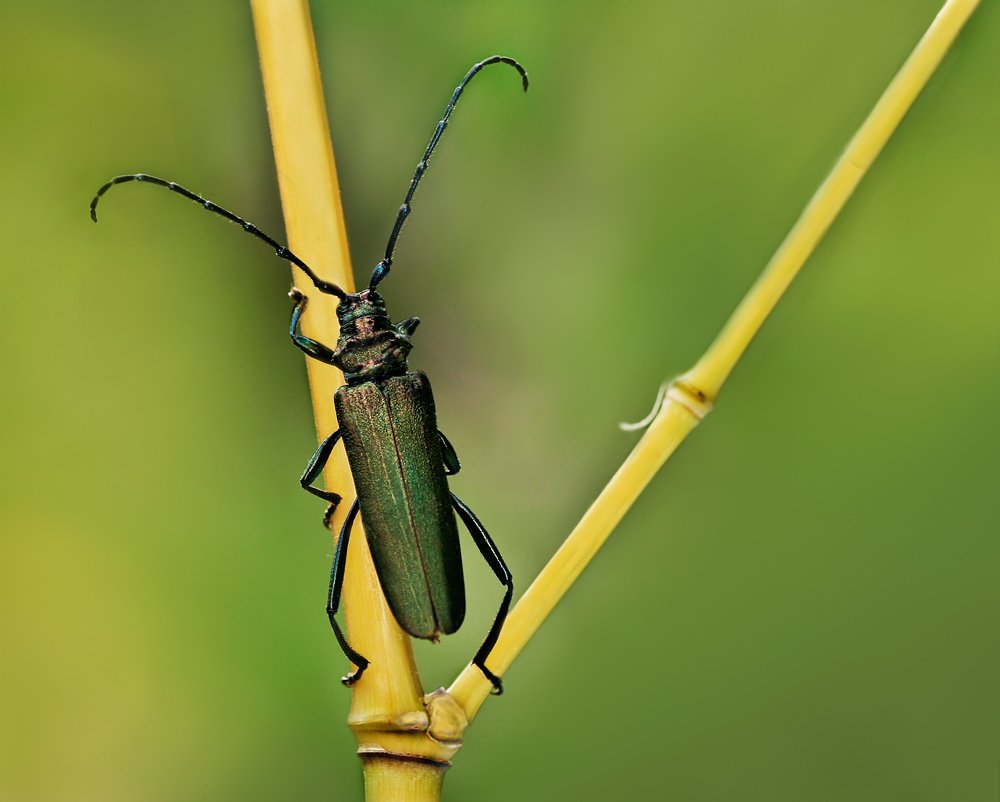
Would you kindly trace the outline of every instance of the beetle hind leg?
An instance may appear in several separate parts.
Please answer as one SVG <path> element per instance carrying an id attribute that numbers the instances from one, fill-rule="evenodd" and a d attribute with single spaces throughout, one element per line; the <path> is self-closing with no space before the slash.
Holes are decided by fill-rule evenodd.
<path id="1" fill-rule="evenodd" d="M 455 495 L 451 493 L 452 505 L 470 533 L 486 562 L 494 572 L 499 581 L 506 586 L 506 591 L 494 622 L 487 635 L 472 661 L 483 673 L 493 686 L 492 694 L 497 695 L 503 694 L 503 687 L 501 678 L 493 673 L 486 667 L 485 662 L 496 644 L 506 618 L 512 598 L 513 590 L 512 576 L 495 544 L 475 514 Z"/>
<path id="2" fill-rule="evenodd" d="M 349 687 L 359 679 L 370 664 L 369 660 L 357 652 L 351 647 L 336 621 L 335 616 L 339 609 L 345 573 L 347 548 L 352 527 L 359 510 L 359 501 L 355 499 L 343 524 L 334 555 L 327 601 L 327 615 L 339 644 L 345 655 L 358 668 L 342 678 L 342 682 Z"/>

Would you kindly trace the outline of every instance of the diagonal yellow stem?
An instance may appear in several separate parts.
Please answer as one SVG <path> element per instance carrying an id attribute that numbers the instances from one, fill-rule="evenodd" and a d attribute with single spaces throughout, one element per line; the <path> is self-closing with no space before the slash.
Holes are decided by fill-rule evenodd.
<path id="1" fill-rule="evenodd" d="M 805 262 L 934 71 L 975 8 L 979 0 L 948 0 L 851 142 L 762 273 L 706 353 L 688 373 L 673 384 L 662 409 L 636 447 L 564 543 L 512 611 L 487 664 L 495 674 L 503 674 L 667 458 L 714 404 L 721 386 L 775 305 Z M 448 691 L 472 720 L 491 689 L 478 668 L 468 665 Z"/>

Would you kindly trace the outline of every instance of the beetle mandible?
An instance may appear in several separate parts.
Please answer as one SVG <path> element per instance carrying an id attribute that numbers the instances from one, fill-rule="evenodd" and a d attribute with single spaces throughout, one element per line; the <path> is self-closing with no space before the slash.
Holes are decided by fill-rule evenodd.
<path id="1" fill-rule="evenodd" d="M 347 686 L 356 683 L 371 662 L 351 647 L 336 620 L 344 579 L 345 559 L 352 528 L 359 510 L 383 593 L 399 625 L 412 636 L 436 641 L 440 635 L 456 632 L 465 617 L 465 589 L 455 513 L 461 519 L 491 569 L 506 590 L 494 622 L 473 660 L 493 685 L 493 693 L 502 693 L 502 681 L 485 666 L 506 618 L 513 592 L 512 576 L 488 533 L 474 513 L 449 490 L 446 477 L 461 470 L 456 452 L 438 427 L 430 384 L 422 371 L 408 372 L 407 356 L 412 347 L 410 339 L 420 320 L 411 317 L 393 325 L 376 287 L 389 273 L 398 236 L 411 210 L 411 200 L 459 99 L 470 80 L 486 66 L 503 62 L 518 71 L 525 92 L 529 82 L 524 68 L 510 57 L 494 56 L 474 65 L 456 88 L 414 174 L 396 218 L 382 259 L 375 267 L 367 288 L 353 294 L 319 278 L 304 261 L 252 224 L 179 185 L 143 173 L 117 176 L 100 188 L 89 209 L 95 224 L 97 201 L 114 185 L 135 180 L 165 187 L 230 220 L 274 248 L 277 255 L 302 269 L 319 292 L 337 297 L 340 332 L 335 349 L 299 334 L 298 325 L 309 299 L 295 287 L 289 294 L 295 303 L 289 331 L 294 344 L 308 356 L 343 370 L 346 383 L 334 393 L 339 428 L 322 442 L 299 479 L 303 489 L 330 502 L 323 520 L 326 527 L 341 498 L 337 493 L 313 487 L 337 443 L 343 440 L 357 492 L 338 537 L 332 566 L 326 611 L 340 647 L 357 668 L 342 679 Z"/>

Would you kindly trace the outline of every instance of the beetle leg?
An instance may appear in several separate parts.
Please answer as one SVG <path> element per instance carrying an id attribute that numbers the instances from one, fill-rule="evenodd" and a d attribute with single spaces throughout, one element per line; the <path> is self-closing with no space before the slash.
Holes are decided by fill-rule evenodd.
<path id="1" fill-rule="evenodd" d="M 338 429 L 321 443 L 308 464 L 300 480 L 300 484 L 303 489 L 318 497 L 330 502 L 323 520 L 325 527 L 330 528 L 330 520 L 341 499 L 340 495 L 334 492 L 313 487 L 312 483 L 317 478 L 324 468 L 333 449 L 342 436 L 342 432 Z"/>
<path id="2" fill-rule="evenodd" d="M 506 586 L 505 595 L 493 624 L 472 662 L 479 667 L 493 686 L 493 695 L 500 695 L 503 691 L 501 678 L 495 675 L 486 667 L 485 662 L 495 645 L 508 613 L 513 591 L 512 576 L 495 544 L 475 514 L 459 499 L 451 493 L 452 504 L 468 530 L 486 562 L 491 568 L 500 582 Z"/>
<path id="3" fill-rule="evenodd" d="M 334 351 L 328 347 L 297 332 L 299 321 L 308 301 L 306 297 L 298 289 L 294 289 L 288 294 L 296 303 L 290 323 L 290 335 L 293 342 L 298 348 L 311 357 L 327 364 L 333 364 Z"/>
<path id="4" fill-rule="evenodd" d="M 438 430 L 438 433 L 442 448 L 442 452 L 445 469 L 445 474 L 449 476 L 457 474 L 461 469 L 460 463 L 454 448 L 442 431 Z"/>
<path id="5" fill-rule="evenodd" d="M 347 658 L 358 668 L 341 679 L 344 684 L 350 687 L 358 680 L 371 662 L 355 651 L 348 643 L 335 618 L 340 602 L 345 572 L 347 548 L 352 527 L 359 510 L 359 501 L 355 499 L 345 520 L 338 539 L 332 566 L 327 605 L 327 612 L 329 620 L 339 644 Z"/>

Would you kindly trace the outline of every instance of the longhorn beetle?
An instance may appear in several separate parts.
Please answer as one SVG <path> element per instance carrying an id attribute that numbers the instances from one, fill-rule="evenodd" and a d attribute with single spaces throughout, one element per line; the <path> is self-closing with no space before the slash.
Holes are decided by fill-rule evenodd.
<path id="1" fill-rule="evenodd" d="M 399 625 L 412 636 L 437 641 L 439 636 L 457 631 L 465 616 L 464 582 L 455 512 L 462 520 L 484 558 L 506 590 L 496 618 L 473 660 L 493 685 L 493 694 L 502 693 L 502 681 L 485 666 L 507 615 L 513 591 L 512 577 L 493 541 L 475 514 L 449 490 L 446 477 L 461 470 L 455 450 L 437 426 L 435 407 L 428 379 L 422 372 L 408 372 L 407 359 L 418 318 L 392 323 L 376 287 L 390 271 L 397 239 L 411 209 L 411 200 L 459 99 L 470 80 L 488 64 L 507 63 L 520 74 L 524 91 L 528 89 L 527 72 L 512 58 L 495 55 L 473 66 L 455 90 L 414 174 L 396 218 L 382 259 L 375 267 L 367 288 L 353 294 L 319 278 L 301 259 L 252 224 L 175 183 L 144 174 L 119 175 L 100 188 L 90 204 L 91 218 L 97 223 L 96 207 L 101 196 L 114 185 L 137 180 L 163 186 L 241 226 L 243 230 L 270 245 L 278 256 L 301 268 L 320 292 L 338 297 L 339 339 L 333 349 L 297 332 L 308 298 L 295 287 L 289 294 L 295 304 L 290 327 L 292 342 L 308 356 L 343 370 L 346 383 L 335 392 L 335 407 L 340 428 L 322 442 L 299 479 L 302 488 L 330 503 L 323 520 L 327 528 L 341 498 L 337 493 L 313 487 L 336 444 L 343 440 L 357 492 L 341 529 L 334 554 L 326 610 L 338 642 L 356 669 L 342 679 L 347 686 L 355 683 L 371 662 L 351 647 L 336 620 L 344 580 L 345 558 L 353 523 L 360 512 L 382 590 Z"/>

